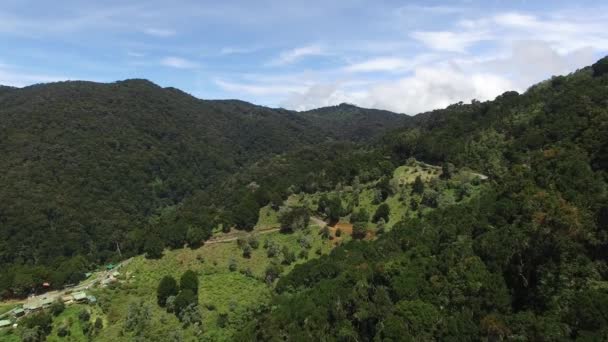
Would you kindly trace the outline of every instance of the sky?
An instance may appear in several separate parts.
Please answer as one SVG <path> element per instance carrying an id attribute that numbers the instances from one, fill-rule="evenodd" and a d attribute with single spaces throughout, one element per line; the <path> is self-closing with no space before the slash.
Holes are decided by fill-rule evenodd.
<path id="1" fill-rule="evenodd" d="M 365 107 L 385 109 L 410 115 L 446 106 L 459 101 L 489 100 L 508 90 L 524 91 L 533 84 L 555 75 L 565 74 L 591 64 L 608 53 L 608 1 L 497 1 L 491 1 L 291 0 L 164 0 L 53 0 L 0 0 L 0 84 L 22 87 L 35 83 L 75 80 L 110 82 L 132 78 L 146 78 L 164 87 L 176 87 L 202 99 L 239 99 L 266 106 L 303 110 L 346 102 Z"/>

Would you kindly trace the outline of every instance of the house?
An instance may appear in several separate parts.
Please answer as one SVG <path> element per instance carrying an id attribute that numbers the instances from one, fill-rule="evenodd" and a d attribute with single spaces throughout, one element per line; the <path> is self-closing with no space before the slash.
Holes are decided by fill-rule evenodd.
<path id="1" fill-rule="evenodd" d="M 72 295 L 74 299 L 74 301 L 79 302 L 84 302 L 87 300 L 87 296 L 85 292 L 77 292 Z"/>
<path id="2" fill-rule="evenodd" d="M 88 295 L 87 298 L 88 303 L 91 304 L 95 304 L 97 301 L 96 297 L 92 295 Z"/>
<path id="3" fill-rule="evenodd" d="M 66 304 L 71 304 L 74 300 L 73 296 L 71 295 L 65 295 L 61 297 L 62 302 L 64 302 Z"/>
<path id="4" fill-rule="evenodd" d="M 17 308 L 13 310 L 13 314 L 15 317 L 19 317 L 23 316 L 25 312 L 23 308 Z"/>
<path id="5" fill-rule="evenodd" d="M 13 323 L 9 320 L 0 320 L 0 328 L 7 327 L 11 325 Z"/>

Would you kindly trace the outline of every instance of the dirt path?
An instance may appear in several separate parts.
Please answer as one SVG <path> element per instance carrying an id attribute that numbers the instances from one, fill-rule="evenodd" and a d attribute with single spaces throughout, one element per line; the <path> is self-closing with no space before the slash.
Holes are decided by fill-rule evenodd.
<path id="1" fill-rule="evenodd" d="M 313 223 L 320 226 L 320 228 L 327 226 L 327 223 L 321 219 L 313 216 L 310 219 Z"/>
<path id="2" fill-rule="evenodd" d="M 227 234 L 217 238 L 212 238 L 206 241 L 204 245 L 208 245 L 212 244 L 223 243 L 234 241 L 241 237 L 248 236 L 252 234 L 257 234 L 262 235 L 271 233 L 276 232 L 281 229 L 277 227 L 268 227 L 270 228 L 265 228 L 246 233 L 239 232 L 237 233 L 227 233 Z"/>

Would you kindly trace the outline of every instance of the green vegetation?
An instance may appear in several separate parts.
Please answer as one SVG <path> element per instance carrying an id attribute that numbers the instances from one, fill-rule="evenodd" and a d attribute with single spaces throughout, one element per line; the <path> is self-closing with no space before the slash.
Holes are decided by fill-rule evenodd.
<path id="1" fill-rule="evenodd" d="M 0 136 L 0 173 L 3 177 L 0 195 L 0 297 L 24 297 L 32 291 L 43 291 L 42 284 L 48 281 L 54 289 L 78 282 L 86 272 L 103 263 L 145 253 L 152 258 L 159 258 L 164 247 L 180 248 L 187 244 L 194 247 L 211 236 L 211 232 L 218 227 L 251 229 L 258 220 L 258 209 L 286 195 L 287 188 L 264 187 L 258 191 L 246 184 L 224 187 L 223 183 L 237 171 L 261 159 L 328 141 L 368 140 L 410 119 L 392 113 L 344 106 L 303 113 L 267 108 L 238 101 L 202 101 L 173 88 L 163 88 L 144 80 L 129 80 L 108 84 L 85 82 L 64 82 L 19 88 L 0 87 L 0 121 L 3 127 Z M 327 124 L 329 120 L 345 129 L 335 130 Z"/>
<path id="2" fill-rule="evenodd" d="M 18 336 L 89 336 L 98 341 L 135 340 L 321 340 L 325 341 L 466 340 L 606 340 L 608 336 L 608 112 L 606 105 L 608 81 L 604 59 L 588 68 L 533 86 L 523 94 L 508 92 L 491 101 L 456 105 L 414 117 L 378 140 L 364 143 L 330 142 L 313 145 L 291 139 L 291 134 L 307 134 L 306 113 L 292 114 L 303 120 L 289 133 L 275 131 L 290 148 L 277 150 L 261 145 L 246 157 L 233 150 L 218 152 L 229 166 L 208 179 L 195 181 L 201 174 L 168 162 L 147 184 L 166 195 L 147 197 L 134 190 L 106 209 L 131 203 L 138 219 L 124 221 L 124 235 L 101 238 L 104 247 L 88 254 L 70 242 L 82 234 L 71 235 L 59 244 L 63 252 L 56 252 L 53 246 L 40 246 L 54 261 L 44 264 L 14 259 L 17 246 L 6 250 L 8 268 L 2 268 L 1 286 L 9 295 L 25 295 L 28 288 L 51 276 L 63 282 L 79 279 L 81 272 L 100 260 L 143 252 L 121 268 L 120 282 L 94 292 L 100 302 L 82 311 L 80 305 L 68 307 L 54 318 L 48 312 L 26 318 Z M 64 223 L 62 216 L 51 210 L 41 217 L 27 217 L 32 228 Z M 183 165 L 197 165 L 202 157 L 185 145 L 178 154 Z M 15 222 L 16 216 L 2 207 L 0 224 Z M 339 105 L 345 117 L 356 117 L 359 110 Z M 238 138 L 236 151 L 245 153 L 250 146 Z M 238 112 L 245 104 L 220 102 Z M 258 108 L 261 113 L 273 118 L 274 111 Z M 172 147 L 177 138 L 161 136 Z M 175 183 L 164 189 L 168 174 Z M 83 236 L 101 234 L 93 228 Z M 207 242 L 196 249 L 200 237 Z M 113 198 L 110 191 L 100 199 Z"/>

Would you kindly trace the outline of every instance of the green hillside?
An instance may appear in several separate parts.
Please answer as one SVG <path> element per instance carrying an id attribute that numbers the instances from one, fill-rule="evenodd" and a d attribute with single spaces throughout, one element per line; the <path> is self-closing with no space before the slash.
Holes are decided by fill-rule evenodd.
<path id="1" fill-rule="evenodd" d="M 37 85 L 24 88 L 2 88 L 0 95 L 0 207 L 0 295 L 5 296 L 23 296 L 47 281 L 55 287 L 78 280 L 93 265 L 142 253 L 144 235 L 157 230 L 161 243 L 178 247 L 187 243 L 171 227 L 154 225 L 158 217 L 198 192 L 218 183 L 235 172 L 259 159 L 324 142 L 358 140 L 363 138 L 355 132 L 334 134 L 334 127 L 328 127 L 322 119 L 336 115 L 335 124 L 348 121 L 331 110 L 320 116 L 262 107 L 239 101 L 202 101 L 173 88 L 163 88 L 144 80 L 128 80 L 109 84 L 86 82 L 67 82 Z M 217 225 L 238 225 L 242 228 L 251 228 L 251 220 L 240 222 L 223 203 L 217 201 L 216 208 L 199 217 L 180 221 L 178 230 L 187 225 L 195 226 L 197 236 L 204 240 Z M 368 128 L 364 120 L 351 126 L 367 130 L 366 138 L 372 138 L 403 121 L 402 116 L 385 114 Z M 365 109 L 358 112 L 365 118 Z"/>
<path id="2" fill-rule="evenodd" d="M 590 67 L 537 84 L 524 93 L 508 92 L 491 101 L 455 105 L 398 122 L 400 126 L 359 141 L 365 129 L 351 126 L 363 112 L 380 119 L 387 113 L 368 112 L 347 105 L 301 113 L 257 107 L 238 101 L 201 102 L 178 91 L 146 85 L 160 92 L 138 105 L 164 109 L 163 101 L 191 101 L 191 106 L 213 106 L 219 112 L 239 119 L 219 119 L 213 131 L 196 119 L 195 111 L 172 118 L 168 109 L 157 125 L 172 123 L 179 135 L 149 147 L 171 162 L 148 170 L 149 154 L 130 138 L 141 126 L 142 114 L 111 128 L 126 129 L 122 153 L 104 155 L 102 131 L 90 129 L 92 145 L 88 145 L 78 110 L 54 110 L 71 118 L 82 139 L 66 138 L 75 154 L 50 143 L 28 145 L 50 133 L 22 136 L 31 126 L 18 126 L 21 110 L 0 109 L 9 119 L 11 144 L 21 147 L 13 151 L 3 181 L 10 185 L 0 201 L 3 267 L 1 281 L 6 294 L 13 295 L 51 275 L 60 280 L 77 282 L 82 273 L 104 260 L 129 258 L 113 285 L 90 290 L 98 299 L 97 304 L 70 306 L 53 318 L 50 310 L 21 319 L 19 329 L 0 331 L 0 338 L 14 340 L 32 335 L 54 339 L 68 332 L 77 341 L 88 335 L 92 340 L 325 341 L 560 341 L 564 340 L 603 341 L 608 337 L 608 88 L 607 57 Z M 12 90 L 0 98 L 16 108 L 32 107 L 42 121 L 42 102 L 50 109 L 55 95 L 45 100 L 44 91 L 18 99 Z M 57 182 L 71 170 L 95 170 L 109 159 L 108 174 L 83 178 L 81 185 Z M 198 156 L 210 146 L 218 146 L 216 158 L 229 160 L 222 169 L 206 168 L 206 177 L 191 167 L 211 155 Z M 91 165 L 70 169 L 69 157 L 101 145 Z M 49 194 L 72 211 L 39 210 Z M 281 146 L 255 145 L 256 133 L 266 132 Z M 241 132 L 234 142 L 224 145 L 224 125 Z M 122 230 L 112 211 L 129 207 Z M 118 87 L 133 104 L 129 82 L 99 87 Z M 64 163 L 44 170 L 30 167 L 60 160 Z M 67 108 L 82 108 L 83 102 L 61 102 Z M 139 192 L 140 176 L 149 190 Z M 209 135 L 215 140 L 211 145 L 201 142 Z M 56 135 L 74 134 L 57 127 Z M 68 83 L 76 92 L 84 85 Z M 38 237 L 30 228 L 43 227 Z M 171 125 L 155 133 L 171 132 Z M 45 146 L 45 154 L 37 154 L 39 146 Z M 248 117 L 258 123 L 247 127 Z M 86 238 L 100 236 L 93 244 Z M 127 120 L 126 111 L 117 117 Z"/>

